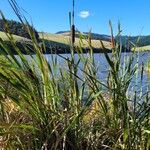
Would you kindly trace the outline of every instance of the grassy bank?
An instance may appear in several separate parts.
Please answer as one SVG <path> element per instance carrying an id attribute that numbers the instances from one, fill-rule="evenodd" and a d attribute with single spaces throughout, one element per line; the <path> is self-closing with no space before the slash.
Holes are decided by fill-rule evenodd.
<path id="1" fill-rule="evenodd" d="M 0 149 L 20 149 L 24 150 L 28 149 L 45 150 L 95 150 L 99 149 L 106 150 L 149 150 L 150 146 L 150 130 L 149 125 L 150 107 L 149 109 L 150 96 L 148 91 L 138 94 L 136 86 L 133 87 L 132 94 L 129 90 L 133 76 L 138 72 L 138 64 L 133 65 L 136 58 L 137 60 L 136 53 L 131 54 L 129 58 L 124 60 L 123 68 L 121 62 L 121 48 L 112 41 L 112 54 L 111 58 L 107 53 L 104 53 L 106 59 L 109 66 L 109 71 L 107 77 L 107 82 L 99 80 L 98 75 L 100 71 L 97 67 L 97 62 L 95 61 L 92 47 L 89 44 L 89 51 L 87 55 L 80 53 L 78 55 L 78 59 L 75 60 L 73 46 L 70 46 L 70 58 L 64 58 L 63 55 L 50 55 L 52 61 L 50 64 L 47 59 L 43 54 L 41 45 L 36 40 L 32 32 L 25 26 L 31 36 L 35 56 L 30 55 L 30 59 L 21 53 L 21 49 L 17 47 L 14 37 L 8 34 L 8 37 L 17 54 L 17 58 L 13 55 L 10 49 L 3 44 L 3 41 L 0 41 L 0 45 L 4 48 L 0 60 L 0 145 Z M 60 64 L 57 57 L 62 57 L 64 65 Z M 100 42 L 101 46 L 104 50 L 106 49 L 102 41 Z M 120 36 L 121 30 L 119 25 L 118 30 L 118 36 Z M 112 27 L 110 22 L 111 34 L 112 32 Z M 141 72 L 141 81 L 142 79 L 143 72 Z M 28 51 L 29 47 L 24 48 Z M 82 50 L 82 45 L 79 49 Z"/>

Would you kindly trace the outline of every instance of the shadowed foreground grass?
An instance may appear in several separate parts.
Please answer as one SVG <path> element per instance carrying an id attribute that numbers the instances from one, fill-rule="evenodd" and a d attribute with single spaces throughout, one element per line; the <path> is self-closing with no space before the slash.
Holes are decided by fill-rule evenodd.
<path id="1" fill-rule="evenodd" d="M 75 60 L 75 57 L 73 47 L 70 48 L 71 58 L 64 58 L 63 55 L 51 55 L 52 64 L 48 62 L 48 61 L 41 51 L 41 45 L 38 44 L 32 31 L 26 26 L 25 26 L 31 36 L 32 42 L 34 46 L 35 55 L 30 55 L 30 58 L 22 54 L 20 49 L 16 46 L 14 38 L 10 34 L 6 34 L 18 55 L 17 59 L 3 43 L 3 40 L 0 41 L 0 45 L 4 47 L 3 55 L 1 55 L 0 64 L 0 145 L 0 149 L 20 149 L 24 150 L 28 149 L 45 150 L 95 150 L 99 149 L 106 150 L 149 150 L 150 146 L 150 129 L 149 122 L 150 109 L 149 104 L 150 96 L 148 90 L 141 94 L 137 93 L 136 85 L 132 92 L 132 93 L 128 91 L 131 81 L 137 70 L 137 64 L 133 65 L 136 53 L 131 54 L 129 58 L 124 61 L 123 68 L 121 62 L 121 48 L 112 41 L 113 48 L 111 57 L 106 53 L 104 53 L 106 59 L 110 67 L 106 84 L 98 78 L 97 62 L 95 62 L 92 49 L 91 48 L 86 56 L 78 53 L 78 60 Z M 58 57 L 64 59 L 66 66 L 58 63 Z M 111 33 L 113 38 L 113 32 L 110 22 Z M 119 28 L 118 36 L 120 36 L 120 25 Z M 101 41 L 101 46 L 105 49 L 102 42 Z M 28 52 L 28 47 L 25 48 Z"/>

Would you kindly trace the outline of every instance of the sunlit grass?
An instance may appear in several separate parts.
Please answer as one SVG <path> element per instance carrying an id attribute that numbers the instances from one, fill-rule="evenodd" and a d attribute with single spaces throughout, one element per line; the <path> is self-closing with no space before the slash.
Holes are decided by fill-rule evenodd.
<path id="1" fill-rule="evenodd" d="M 23 41 L 21 42 L 26 41 L 31 41 L 28 39 L 20 36 L 14 35 L 13 34 L 13 38 L 17 41 L 19 42 L 20 40 L 20 42 Z M 6 34 L 5 32 L 1 32 L 0 30 L 0 38 L 4 40 L 5 41 L 9 41 L 9 39 Z"/>
<path id="2" fill-rule="evenodd" d="M 41 39 L 46 39 L 44 40 L 50 41 L 50 43 L 56 42 L 61 44 L 65 44 L 69 46 L 70 44 L 70 37 L 68 36 L 54 34 L 46 33 L 39 33 L 39 35 Z M 87 48 L 89 47 L 88 42 L 88 40 L 83 39 L 82 41 L 82 45 L 81 42 L 80 38 L 76 38 L 76 41 L 75 46 L 79 46 L 78 47 L 82 46 L 83 48 Z M 32 41 L 28 39 L 20 36 L 14 35 L 13 36 L 14 40 L 16 40 L 18 42 L 27 42 Z M 93 48 L 102 48 L 100 43 L 99 40 L 92 40 L 92 44 Z M 0 31 L 0 38 L 1 38 L 5 41 L 9 41 L 9 39 L 6 35 L 5 33 Z M 110 49 L 111 47 L 111 46 L 110 42 L 104 41 L 103 42 L 104 44 L 107 49 Z"/>
<path id="3" fill-rule="evenodd" d="M 70 44 L 70 37 L 68 36 L 56 34 L 44 33 L 39 33 L 39 36 L 42 38 L 47 40 L 56 42 L 68 45 Z M 83 38 L 82 43 L 80 39 L 81 38 L 75 38 L 75 46 L 79 46 L 78 47 L 82 46 L 83 48 L 87 48 L 89 47 L 88 40 L 84 39 Z M 91 41 L 93 48 L 102 48 L 100 43 L 99 40 L 91 40 Z M 111 46 L 110 42 L 104 41 L 103 42 L 104 44 L 107 49 L 110 49 L 111 47 Z"/>
<path id="4" fill-rule="evenodd" d="M 139 51 L 149 51 L 150 49 L 150 45 L 146 45 L 148 46 L 136 47 L 136 49 L 134 50 Z"/>

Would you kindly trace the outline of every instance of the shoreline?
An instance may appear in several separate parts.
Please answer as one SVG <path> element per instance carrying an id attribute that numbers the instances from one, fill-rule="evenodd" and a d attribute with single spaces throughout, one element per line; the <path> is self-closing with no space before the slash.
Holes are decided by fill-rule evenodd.
<path id="1" fill-rule="evenodd" d="M 47 46 L 46 44 L 46 46 L 41 44 L 41 48 L 43 52 L 43 54 L 70 54 L 71 52 L 70 48 L 71 49 L 69 45 L 64 45 L 66 44 L 51 46 L 52 45 Z M 35 54 L 33 45 L 31 44 L 33 43 L 23 42 L 16 42 L 17 47 L 20 49 L 23 54 L 27 55 L 31 54 Z M 101 48 L 97 48 L 91 47 L 93 51 L 93 53 L 112 53 L 112 50 L 107 48 L 103 49 Z M 88 48 L 85 48 L 75 47 L 74 53 L 80 53 L 78 54 L 84 53 L 88 53 L 91 49 L 87 47 Z M 8 41 L 3 41 L 3 44 L 8 48 L 12 50 L 12 52 L 14 55 L 18 53 L 16 51 L 10 42 Z M 140 51 L 141 50 L 137 51 L 133 51 L 132 49 L 130 50 L 126 48 L 123 48 L 122 51 L 122 53 L 132 53 L 136 52 L 134 53 L 143 52 L 150 52 L 150 50 Z M 0 55 L 2 54 L 6 54 L 6 53 L 2 46 L 0 46 Z M 28 51 L 25 49 L 28 48 Z"/>

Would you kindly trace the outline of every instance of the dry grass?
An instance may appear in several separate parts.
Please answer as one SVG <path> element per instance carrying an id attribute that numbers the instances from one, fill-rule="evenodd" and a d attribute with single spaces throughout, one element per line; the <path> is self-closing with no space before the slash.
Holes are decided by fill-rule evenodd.
<path id="1" fill-rule="evenodd" d="M 62 44 L 70 45 L 70 37 L 68 36 L 58 34 L 44 33 L 39 33 L 40 38 L 53 42 L 56 42 Z M 75 45 L 80 47 L 82 45 L 83 48 L 88 48 L 89 46 L 88 40 L 83 39 L 82 42 L 83 42 L 81 45 L 81 41 L 80 38 L 76 38 L 76 40 Z M 14 39 L 19 42 L 23 42 L 30 41 L 29 39 L 19 36 L 15 35 L 13 35 Z M 100 41 L 98 40 L 93 40 L 92 39 L 91 44 L 93 47 L 94 48 L 102 48 L 101 45 Z M 1 37 L 4 41 L 8 41 L 8 39 L 7 35 L 3 32 L 0 31 L 0 39 Z M 104 45 L 107 49 L 111 49 L 111 45 L 110 42 L 104 41 L 103 40 Z"/>
<path id="2" fill-rule="evenodd" d="M 59 34 L 42 33 L 41 33 L 39 33 L 40 38 L 41 38 L 51 41 L 58 42 L 60 43 L 69 45 L 70 43 L 70 37 L 68 36 L 63 35 Z M 99 40 L 91 40 L 91 45 L 92 43 L 93 48 L 102 48 L 101 44 Z M 81 43 L 82 47 L 86 48 L 90 47 L 89 46 L 88 40 L 83 39 L 82 42 L 83 42 L 82 45 Z M 110 49 L 111 49 L 111 44 L 109 43 L 111 42 L 103 41 L 105 48 Z M 76 38 L 75 46 L 76 44 L 76 46 L 80 46 L 80 45 L 81 41 L 80 38 Z"/>
<path id="3" fill-rule="evenodd" d="M 57 42 L 61 44 L 71 45 L 70 44 L 70 37 L 67 35 L 63 34 L 59 34 L 43 33 L 39 33 L 40 38 L 42 38 L 49 41 L 53 42 Z M 89 46 L 88 40 L 84 39 L 82 41 L 83 42 L 81 45 L 81 42 L 80 38 L 76 38 L 76 40 L 75 45 L 80 47 L 82 45 L 83 48 L 88 48 Z M 13 34 L 14 39 L 19 42 L 21 42 L 32 41 L 28 39 L 20 36 L 14 35 Z M 93 48 L 102 48 L 99 40 L 91 40 L 91 45 L 92 43 Z M 137 51 L 146 51 L 150 50 L 150 45 L 145 46 L 139 47 L 136 47 L 135 51 L 136 50 Z M 0 39 L 1 37 L 4 41 L 8 41 L 8 39 L 7 35 L 3 32 L 0 31 Z M 111 49 L 111 43 L 107 41 L 103 41 L 103 43 L 105 47 L 105 48 L 110 49 Z"/>
<path id="4" fill-rule="evenodd" d="M 15 35 L 13 35 L 13 38 L 17 41 L 19 42 L 30 41 L 29 39 L 19 36 Z M 6 34 L 6 33 L 0 31 L 0 39 L 1 37 L 4 41 L 8 41 L 9 40 Z"/>
<path id="5" fill-rule="evenodd" d="M 136 50 L 137 51 L 146 51 L 150 50 L 150 45 L 145 46 L 139 47 L 136 47 L 135 51 Z"/>

